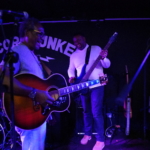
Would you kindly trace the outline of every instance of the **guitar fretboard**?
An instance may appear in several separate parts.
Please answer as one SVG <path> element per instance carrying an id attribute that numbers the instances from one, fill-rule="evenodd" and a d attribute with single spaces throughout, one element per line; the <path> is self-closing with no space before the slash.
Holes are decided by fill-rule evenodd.
<path id="1" fill-rule="evenodd" d="M 84 82 L 70 86 L 64 88 L 60 88 L 59 91 L 59 95 L 61 96 L 71 93 L 82 90 L 82 89 L 89 88 L 91 86 L 96 85 L 94 84 L 99 84 L 99 86 L 103 86 L 105 84 L 101 84 L 98 78 L 97 80 L 93 80 L 85 82 Z"/>

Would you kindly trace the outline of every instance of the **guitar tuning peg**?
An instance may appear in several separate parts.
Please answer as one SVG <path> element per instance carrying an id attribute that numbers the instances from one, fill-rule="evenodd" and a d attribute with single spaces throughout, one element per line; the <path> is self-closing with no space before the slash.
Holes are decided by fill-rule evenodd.
<path id="1" fill-rule="evenodd" d="M 107 77 L 107 74 L 104 74 L 105 77 Z"/>

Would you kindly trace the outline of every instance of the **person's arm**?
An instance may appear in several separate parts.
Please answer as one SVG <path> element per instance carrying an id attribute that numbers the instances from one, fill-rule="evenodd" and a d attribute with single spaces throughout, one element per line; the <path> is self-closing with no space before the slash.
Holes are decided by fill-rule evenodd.
<path id="1" fill-rule="evenodd" d="M 15 78 L 13 78 L 13 86 L 14 94 L 23 96 L 27 96 L 28 97 L 31 92 L 32 92 L 33 88 L 25 85 L 20 82 Z M 39 102 L 40 104 L 44 104 L 46 102 L 50 104 L 52 104 L 52 103 L 54 100 L 48 93 L 47 91 L 44 91 L 36 89 L 36 91 L 35 100 Z M 9 90 L 6 92 L 10 92 L 10 81 L 9 72 L 9 68 L 6 68 L 5 76 L 4 77 L 3 81 L 3 85 L 7 86 L 7 90 Z"/>
<path id="2" fill-rule="evenodd" d="M 106 50 L 101 50 L 100 54 L 101 58 L 100 61 L 103 68 L 109 68 L 111 64 L 110 60 L 107 58 L 108 54 L 108 51 Z"/>
<path id="3" fill-rule="evenodd" d="M 73 61 L 72 54 L 70 57 L 69 67 L 68 69 L 69 83 L 74 83 L 75 75 L 75 67 Z"/>

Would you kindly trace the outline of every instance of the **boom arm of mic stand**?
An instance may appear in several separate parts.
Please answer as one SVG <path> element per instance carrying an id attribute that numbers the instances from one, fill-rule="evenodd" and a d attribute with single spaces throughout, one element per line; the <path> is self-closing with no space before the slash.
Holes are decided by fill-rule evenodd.
<path id="1" fill-rule="evenodd" d="M 127 96 L 131 89 L 133 84 L 140 72 L 145 63 L 148 58 L 150 54 L 150 49 L 145 56 L 141 64 L 133 77 L 129 84 L 123 87 L 123 88 L 119 94 L 119 96 L 117 98 L 118 102 L 123 102 L 123 101 Z"/>

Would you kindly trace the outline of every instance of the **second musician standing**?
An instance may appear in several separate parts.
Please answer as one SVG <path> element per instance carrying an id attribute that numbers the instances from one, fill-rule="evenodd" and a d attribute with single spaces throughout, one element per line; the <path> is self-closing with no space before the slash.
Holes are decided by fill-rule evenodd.
<path id="1" fill-rule="evenodd" d="M 86 145 L 92 137 L 92 133 L 93 125 L 96 132 L 97 132 L 96 137 L 96 143 L 93 148 L 93 150 L 101 150 L 103 149 L 105 145 L 104 140 L 104 123 L 102 109 L 103 105 L 104 89 L 103 85 L 89 90 L 89 92 L 85 95 L 81 95 L 81 100 L 83 109 L 84 123 L 84 129 L 85 134 L 81 140 L 81 144 Z M 76 47 L 76 51 L 70 56 L 70 61 L 68 70 L 69 82 L 69 83 L 73 83 L 75 78 L 75 69 L 77 72 L 77 76 L 79 77 L 85 62 L 86 53 L 89 46 L 86 42 L 86 37 L 82 34 L 77 34 L 73 36 L 73 42 Z M 94 69 L 90 76 L 89 76 L 88 80 L 92 80 L 97 79 L 101 76 L 104 75 L 103 70 L 103 68 L 109 68 L 111 63 L 109 59 L 107 58 L 108 52 L 107 50 L 103 50 L 98 46 L 96 46 L 92 45 L 88 63 L 86 67 L 86 73 L 90 68 L 91 66 L 99 55 L 101 55 L 101 59 L 98 64 Z"/>

